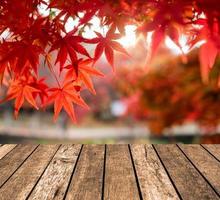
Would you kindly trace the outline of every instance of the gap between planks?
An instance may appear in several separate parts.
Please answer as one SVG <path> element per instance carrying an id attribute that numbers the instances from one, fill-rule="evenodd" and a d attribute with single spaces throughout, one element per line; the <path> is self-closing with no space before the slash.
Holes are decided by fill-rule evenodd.
<path id="1" fill-rule="evenodd" d="M 66 150 L 68 145 L 62 145 L 56 152 L 38 178 L 29 195 L 29 199 L 47 199 L 41 193 L 47 188 L 49 199 L 85 199 L 105 199 L 109 200 L 117 198 L 118 199 L 169 199 L 189 199 L 206 197 L 213 199 L 220 199 L 212 193 L 210 188 L 206 185 L 202 187 L 201 182 L 207 185 L 208 181 L 204 182 L 201 178 L 208 180 L 211 185 L 218 184 L 217 181 L 209 176 L 208 171 L 202 171 L 204 164 L 198 159 L 204 154 L 199 154 L 191 153 L 185 146 L 169 145 L 170 146 L 162 145 L 93 145 L 87 145 L 79 146 L 74 158 L 72 156 L 73 147 L 70 145 L 69 152 Z M 16 163 L 13 168 L 18 167 L 14 172 L 13 169 L 11 173 L 5 172 L 9 177 L 4 188 L 11 183 L 14 178 L 24 173 L 24 166 L 32 158 L 36 148 L 27 154 L 27 147 L 22 149 L 20 144 L 9 151 L 0 160 L 6 162 L 7 159 L 15 153 Z M 214 160 L 213 163 L 217 166 L 219 162 L 214 156 L 217 158 L 220 156 L 220 150 L 214 148 L 212 149 L 206 146 L 197 149 L 207 152 L 204 155 L 209 156 Z M 187 190 L 185 183 L 189 173 L 194 179 L 194 188 L 198 187 L 204 194 L 199 195 L 196 191 L 189 191 L 193 189 L 188 186 L 188 191 L 183 191 L 182 186 Z M 18 146 L 21 151 L 26 152 L 22 162 L 18 162 L 19 154 L 15 151 Z M 179 168 L 183 173 L 182 177 L 177 177 L 175 174 Z M 177 160 L 177 169 L 173 168 L 176 165 L 175 160 Z M 30 190 L 25 191 L 25 197 Z M 189 192 L 193 196 L 187 196 Z M 173 147 L 171 152 L 169 146 Z M 197 183 L 195 177 L 199 178 Z M 186 169 L 181 167 L 186 165 Z M 64 171 L 61 166 L 65 167 Z M 200 176 L 195 172 L 197 171 Z M 116 180 L 112 179 L 113 176 Z"/>
<path id="2" fill-rule="evenodd" d="M 219 183 L 220 177 L 220 162 L 213 157 L 208 151 L 201 146 L 199 145 L 177 145 L 178 147 L 186 157 L 189 161 L 201 175 L 215 192 L 220 198 L 220 181 Z"/>
<path id="3" fill-rule="evenodd" d="M 3 186 L 1 187 L 0 192 L 2 195 L 1 199 L 6 200 L 10 197 L 10 199 L 26 199 L 32 190 L 32 188 L 36 185 L 49 164 L 51 160 L 56 153 L 59 148 L 59 145 L 39 145 L 33 152 L 26 160 L 17 170 Z"/>
<path id="4" fill-rule="evenodd" d="M 219 199 L 218 195 L 216 193 L 213 189 L 200 173 L 190 161 L 178 147 L 179 146 L 173 145 L 154 145 L 157 152 L 169 174 L 180 195 L 182 199 L 192 200 L 197 199 Z"/>
<path id="5" fill-rule="evenodd" d="M 17 144 L 10 144 L 6 145 L 1 145 L 0 148 L 0 159 L 1 159 L 5 156 L 17 146 Z"/>

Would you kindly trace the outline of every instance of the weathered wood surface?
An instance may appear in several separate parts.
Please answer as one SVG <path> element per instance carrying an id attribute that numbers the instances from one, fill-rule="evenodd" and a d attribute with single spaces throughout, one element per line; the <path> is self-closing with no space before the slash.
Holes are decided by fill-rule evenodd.
<path id="1" fill-rule="evenodd" d="M 1 143 L 0 148 L 0 159 L 2 159 L 6 154 L 7 156 L 7 152 L 8 154 L 12 149 L 16 147 L 16 144 L 2 145 Z"/>
<path id="2" fill-rule="evenodd" d="M 66 199 L 70 200 L 72 199 L 76 200 L 81 199 L 91 200 L 96 199 L 101 199 L 102 193 L 102 188 L 104 160 L 104 154 L 105 150 L 104 145 L 84 145 L 74 173 L 69 187 L 67 193 Z"/>
<path id="3" fill-rule="evenodd" d="M 209 150 L 209 153 L 213 155 L 219 162 L 220 160 L 220 144 L 213 145 L 207 144 L 206 145 L 202 145 L 208 152 Z"/>
<path id="4" fill-rule="evenodd" d="M 139 180 L 140 186 L 142 193 L 143 199 L 165 199 L 169 198 L 171 200 L 175 200 L 179 199 L 179 198 L 167 174 L 153 148 L 152 145 L 144 145 L 134 144 L 136 145 L 131 145 L 131 149 L 137 174 Z"/>
<path id="5" fill-rule="evenodd" d="M 0 200 L 21 200 L 31 199 L 40 200 L 63 199 L 86 200 L 94 200 L 98 199 L 103 200 L 136 200 L 140 199 L 149 200 L 180 200 L 178 199 L 191 200 L 197 199 L 204 200 L 211 200 L 220 199 L 220 145 L 140 145 L 136 144 L 132 145 L 70 145 L 0 145 Z"/>
<path id="6" fill-rule="evenodd" d="M 220 162 L 215 159 L 213 159 L 213 156 L 203 148 L 201 146 L 195 145 L 186 145 L 188 146 L 183 145 L 179 145 L 181 149 L 191 161 L 195 166 L 198 170 L 214 188 L 216 192 L 220 195 Z"/>
<path id="7" fill-rule="evenodd" d="M 179 192 L 180 196 L 184 199 L 190 200 L 201 199 L 219 199 L 219 198 L 215 192 L 202 176 L 200 174 L 197 170 L 189 161 L 176 145 L 155 145 L 157 151 L 167 171 L 174 183 L 174 184 Z"/>
<path id="8" fill-rule="evenodd" d="M 137 184 L 135 179 L 135 175 L 128 147 L 128 145 L 109 145 L 107 146 L 106 155 L 106 162 L 105 177 L 104 194 L 104 198 L 110 200 L 121 199 L 119 200 L 135 199 L 139 199 Z"/>
<path id="9" fill-rule="evenodd" d="M 0 187 L 6 182 L 15 171 L 19 168 L 32 152 L 36 149 L 37 145 L 19 145 L 16 147 L 3 158 L 1 159 L 0 164 Z"/>
<path id="10" fill-rule="evenodd" d="M 0 189 L 0 194 L 2 195 L 2 199 L 8 200 L 9 199 L 17 200 L 21 199 L 25 199 L 29 194 L 44 171 L 54 154 L 58 148 L 58 145 L 42 145 L 37 148 L 30 156 L 26 161 L 11 177 Z"/>
<path id="11" fill-rule="evenodd" d="M 41 200 L 48 199 L 63 199 L 69 181 L 77 160 L 81 147 L 81 145 L 62 145 L 54 157 L 43 175 L 31 194 L 29 198 L 30 199 L 37 199 Z M 46 187 L 48 191 L 48 193 L 44 192 Z"/>

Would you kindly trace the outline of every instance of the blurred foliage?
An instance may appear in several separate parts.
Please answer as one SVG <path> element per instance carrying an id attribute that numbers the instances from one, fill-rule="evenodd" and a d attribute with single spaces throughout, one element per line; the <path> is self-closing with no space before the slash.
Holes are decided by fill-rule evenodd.
<path id="1" fill-rule="evenodd" d="M 153 134 L 162 134 L 165 128 L 169 128 L 174 125 L 178 125 L 192 121 L 199 124 L 203 132 L 216 132 L 220 119 L 220 111 L 219 107 L 220 93 L 219 82 L 220 62 L 218 61 L 212 69 L 210 76 L 210 81 L 207 85 L 202 81 L 199 70 L 199 62 L 197 58 L 197 51 L 193 51 L 188 57 L 188 62 L 184 64 L 183 63 L 180 58 L 166 61 L 162 64 L 147 68 L 140 67 L 139 65 L 122 67 L 118 70 L 118 75 L 115 79 L 115 86 L 122 94 L 122 96 L 126 98 L 126 103 L 128 107 L 128 112 L 134 115 L 138 119 L 146 121 Z"/>

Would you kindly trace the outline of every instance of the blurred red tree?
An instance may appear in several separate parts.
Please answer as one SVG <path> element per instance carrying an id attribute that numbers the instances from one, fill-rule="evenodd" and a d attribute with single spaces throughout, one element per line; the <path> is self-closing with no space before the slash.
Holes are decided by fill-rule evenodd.
<path id="1" fill-rule="evenodd" d="M 143 68 L 138 67 L 123 67 L 118 71 L 118 75 L 115 79 L 117 89 L 121 91 L 122 95 L 128 99 L 127 104 L 128 108 L 128 112 L 140 120 L 147 122 L 147 123 L 153 134 L 162 134 L 165 128 L 169 128 L 173 126 L 182 124 L 186 122 L 195 122 L 199 124 L 203 131 L 211 133 L 216 133 L 220 118 L 219 102 L 220 98 L 220 89 L 217 84 L 219 72 L 219 61 L 210 72 L 211 80 L 208 84 L 204 85 L 200 76 L 198 67 L 197 53 L 194 52 L 188 56 L 189 60 L 187 64 L 180 63 L 180 58 L 164 63 L 163 66 L 156 66 L 146 73 Z M 130 85 L 133 87 L 126 87 Z"/>
<path id="2" fill-rule="evenodd" d="M 90 77 L 94 75 L 103 75 L 93 66 L 103 53 L 110 65 L 114 66 L 114 50 L 126 54 L 126 50 L 116 41 L 124 34 L 126 25 L 131 24 L 136 25 L 137 29 L 137 33 L 146 36 L 151 32 L 151 52 L 148 53 L 149 62 L 155 54 L 159 46 L 168 35 L 182 51 L 182 47 L 178 39 L 183 33 L 187 38 L 188 47 L 192 48 L 198 43 L 202 41 L 203 43 L 200 50 L 201 73 L 204 81 L 208 82 L 208 74 L 214 63 L 220 48 L 220 36 L 219 32 L 220 18 L 220 5 L 218 0 L 196 0 L 192 1 L 186 0 L 150 0 L 146 1 L 140 0 L 64 0 L 0 0 L 0 34 L 1 38 L 0 49 L 0 81 L 8 90 L 6 97 L 0 101 L 3 102 L 10 100 L 15 99 L 15 117 L 17 117 L 19 111 L 24 102 L 28 102 L 35 108 L 44 107 L 50 103 L 54 103 L 55 119 L 58 115 L 63 107 L 75 123 L 75 117 L 73 103 L 77 103 L 87 107 L 81 98 L 80 93 L 82 89 L 86 88 L 95 93 Z M 96 37 L 89 39 L 82 36 L 83 31 L 86 27 L 90 27 L 90 21 L 95 16 L 99 18 L 102 26 L 107 27 L 108 31 L 104 35 L 100 33 L 96 32 Z M 70 31 L 67 31 L 66 24 L 71 19 L 79 21 Z M 50 70 L 50 74 L 44 77 L 39 74 L 43 64 Z M 56 81 L 56 85 L 46 83 L 48 76 L 53 76 Z M 94 56 L 88 52 L 88 46 L 96 44 Z M 59 68 L 57 74 L 55 65 Z M 44 60 L 44 64 L 40 62 L 40 60 Z M 53 58 L 54 53 L 56 55 L 54 60 Z M 41 11 L 43 6 L 44 12 Z"/>

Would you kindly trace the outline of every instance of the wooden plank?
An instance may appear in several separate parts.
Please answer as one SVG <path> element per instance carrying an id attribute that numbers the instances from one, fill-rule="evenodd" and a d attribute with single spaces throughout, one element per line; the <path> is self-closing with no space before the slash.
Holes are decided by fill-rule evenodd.
<path id="1" fill-rule="evenodd" d="M 171 182 L 156 153 L 152 146 L 153 145 L 145 145 L 133 144 L 135 145 L 131 145 L 131 149 L 134 162 L 140 186 L 143 199 L 164 199 L 175 200 L 179 199 L 179 198 Z"/>
<path id="2" fill-rule="evenodd" d="M 116 200 L 114 199 L 121 200 L 133 200 L 140 199 L 137 185 L 130 155 L 128 147 L 128 145 L 107 145 L 106 160 L 105 180 L 104 191 L 104 199 L 111 200 Z"/>
<path id="3" fill-rule="evenodd" d="M 104 149 L 105 151 L 104 145 L 84 145 L 83 148 L 77 164 L 76 169 L 71 181 L 67 194 L 66 199 L 74 199 L 78 200 L 81 199 L 92 200 L 97 199 L 101 199 L 102 191 L 103 174 L 104 160 Z"/>
<path id="4" fill-rule="evenodd" d="M 25 160 L 35 149 L 38 146 L 36 145 L 18 145 L 10 152 L 0 160 L 0 167 L 1 171 L 0 176 L 0 188 L 7 180 L 17 169 Z"/>
<path id="5" fill-rule="evenodd" d="M 59 146 L 60 145 L 40 145 L 33 153 L 16 172 L 3 186 L 4 187 L 0 188 L 1 200 L 6 200 L 11 199 L 15 200 L 26 199 L 26 198 L 29 194 L 41 175 L 44 171 L 50 161 L 57 150 Z"/>
<path id="6" fill-rule="evenodd" d="M 0 159 L 1 159 L 14 148 L 16 147 L 16 144 L 9 144 L 5 145 L 2 145 L 0 148 Z"/>
<path id="7" fill-rule="evenodd" d="M 62 145 L 60 149 L 58 151 L 48 167 L 45 172 L 36 186 L 28 199 L 30 200 L 33 199 L 45 200 L 48 199 L 63 199 L 66 190 L 72 173 L 78 156 L 82 145 Z"/>
<path id="8" fill-rule="evenodd" d="M 218 193 L 220 196 L 220 162 L 218 161 L 203 148 L 201 146 L 197 145 L 179 145 L 179 146 L 186 155 L 196 167 L 210 183 Z"/>
<path id="9" fill-rule="evenodd" d="M 220 161 L 220 144 L 214 144 L 216 145 L 210 144 L 203 144 L 205 145 L 201 145 L 206 149 L 212 154 Z"/>
<path id="10" fill-rule="evenodd" d="M 210 186 L 188 160 L 176 145 L 155 145 L 155 147 L 160 157 L 176 187 L 178 191 L 182 198 L 187 200 L 204 199 L 209 199 L 214 200 L 219 198 L 212 188 Z"/>

